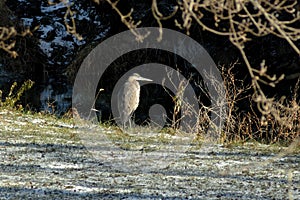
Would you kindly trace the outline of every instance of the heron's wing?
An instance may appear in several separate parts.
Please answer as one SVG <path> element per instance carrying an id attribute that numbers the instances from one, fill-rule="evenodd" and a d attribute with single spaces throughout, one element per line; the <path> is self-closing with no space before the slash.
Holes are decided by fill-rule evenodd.
<path id="1" fill-rule="evenodd" d="M 136 91 L 129 82 L 126 82 L 118 94 L 118 107 L 121 120 L 124 123 L 128 121 L 133 112 L 137 107 L 138 103 L 136 100 L 137 92 L 139 92 L 140 91 Z"/>

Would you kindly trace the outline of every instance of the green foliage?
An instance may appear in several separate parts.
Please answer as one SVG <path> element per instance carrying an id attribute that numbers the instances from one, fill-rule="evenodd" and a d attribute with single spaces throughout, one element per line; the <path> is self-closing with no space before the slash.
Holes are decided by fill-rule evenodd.
<path id="1" fill-rule="evenodd" d="M 2 100 L 0 102 L 0 106 L 3 107 L 7 107 L 14 108 L 18 105 L 16 103 L 20 100 L 21 96 L 33 86 L 34 82 L 30 80 L 28 80 L 24 82 L 18 90 L 15 90 L 17 86 L 17 82 L 14 82 L 11 87 L 9 93 L 3 102 Z M 0 89 L 0 100 L 1 98 L 2 99 L 2 95 L 3 93 Z M 22 110 L 22 107 L 18 107 L 21 108 Z"/>

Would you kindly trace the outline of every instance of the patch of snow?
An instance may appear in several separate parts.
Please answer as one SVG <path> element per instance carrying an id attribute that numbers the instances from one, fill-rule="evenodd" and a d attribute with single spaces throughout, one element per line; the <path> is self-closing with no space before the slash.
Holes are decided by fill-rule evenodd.
<path id="1" fill-rule="evenodd" d="M 83 20 L 84 19 L 88 21 L 92 20 L 91 19 L 89 16 L 89 13 L 84 10 L 80 10 L 79 13 L 81 14 L 77 15 L 77 19 L 79 20 Z"/>
<path id="2" fill-rule="evenodd" d="M 44 38 L 43 39 L 47 37 L 48 32 L 55 30 L 54 29 L 54 27 L 50 25 L 41 25 L 39 29 L 42 33 L 40 37 L 40 38 Z"/>
<path id="3" fill-rule="evenodd" d="M 27 139 L 33 138 L 36 136 L 29 135 L 25 135 L 25 136 L 22 137 L 25 138 L 29 138 Z"/>
<path id="4" fill-rule="evenodd" d="M 24 126 L 28 124 L 25 122 L 18 121 L 10 119 L 5 119 L 3 120 L 9 123 L 12 123 L 16 125 Z"/>
<path id="5" fill-rule="evenodd" d="M 51 13 L 60 9 L 65 8 L 66 8 L 66 7 L 63 2 L 59 2 L 61 3 L 58 3 L 51 5 L 48 4 L 48 6 L 43 6 L 42 4 L 41 8 L 41 12 L 44 13 L 49 13 L 49 12 Z"/>
<path id="6" fill-rule="evenodd" d="M 45 40 L 40 40 L 40 45 L 39 45 L 41 49 L 43 52 L 44 53 L 49 57 L 51 57 L 53 49 L 51 46 L 51 43 L 47 42 L 43 41 Z"/>
<path id="7" fill-rule="evenodd" d="M 80 169 L 82 168 L 82 164 L 71 164 L 59 162 L 55 162 L 51 163 L 43 164 L 40 166 L 43 168 L 60 169 Z"/>
<path id="8" fill-rule="evenodd" d="M 74 128 L 74 125 L 65 123 L 57 123 L 58 126 L 66 128 Z"/>
<path id="9" fill-rule="evenodd" d="M 34 125 L 35 124 L 45 123 L 45 120 L 41 119 L 34 119 L 31 121 Z"/>
<path id="10" fill-rule="evenodd" d="M 14 132 L 18 132 L 22 130 L 23 129 L 18 128 L 5 126 L 4 129 L 6 131 Z"/>
<path id="11" fill-rule="evenodd" d="M 237 166 L 241 165 L 239 166 L 244 166 L 249 164 L 249 162 L 245 161 L 229 160 L 225 161 L 221 161 L 215 164 L 216 167 L 217 165 L 217 167 L 222 169 L 223 168 L 229 166 Z"/>
<path id="12" fill-rule="evenodd" d="M 31 18 L 22 18 L 23 23 L 25 27 L 30 27 L 33 21 L 33 19 Z"/>
<path id="13" fill-rule="evenodd" d="M 83 193 L 92 192 L 99 190 L 99 188 L 90 187 L 86 187 L 77 185 L 78 186 L 74 185 L 66 185 L 64 186 L 66 190 L 70 190 L 75 191 L 79 193 Z"/>

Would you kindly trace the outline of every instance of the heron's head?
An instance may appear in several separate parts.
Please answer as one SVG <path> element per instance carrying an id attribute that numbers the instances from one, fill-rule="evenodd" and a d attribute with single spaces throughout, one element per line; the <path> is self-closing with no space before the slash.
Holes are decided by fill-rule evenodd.
<path id="1" fill-rule="evenodd" d="M 130 76 L 128 80 L 131 81 L 153 81 L 150 79 L 148 79 L 141 76 L 137 73 L 134 73 L 134 74 Z"/>

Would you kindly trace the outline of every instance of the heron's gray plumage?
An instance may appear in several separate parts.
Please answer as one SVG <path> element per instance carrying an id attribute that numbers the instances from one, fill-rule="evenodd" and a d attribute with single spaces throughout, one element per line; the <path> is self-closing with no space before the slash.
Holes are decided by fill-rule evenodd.
<path id="1" fill-rule="evenodd" d="M 125 83 L 123 87 L 119 92 L 118 97 L 118 106 L 120 117 L 121 122 L 125 125 L 126 122 L 130 121 L 130 118 L 133 113 L 137 108 L 139 104 L 140 90 L 140 85 L 138 81 L 153 81 L 150 79 L 144 78 L 139 75 L 140 74 L 135 73 L 129 77 Z"/>

